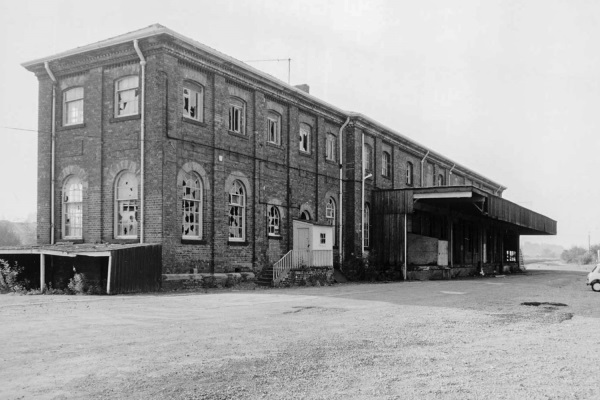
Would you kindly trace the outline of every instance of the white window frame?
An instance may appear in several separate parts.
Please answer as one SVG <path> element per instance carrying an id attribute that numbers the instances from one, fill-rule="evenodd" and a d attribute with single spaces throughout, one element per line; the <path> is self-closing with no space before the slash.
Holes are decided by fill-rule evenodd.
<path id="1" fill-rule="evenodd" d="M 335 225 L 336 211 L 336 205 L 334 199 L 330 197 L 327 202 L 326 205 L 326 218 L 329 222 L 330 225 Z"/>
<path id="2" fill-rule="evenodd" d="M 335 199 L 331 196 L 326 203 L 326 219 L 330 225 L 334 227 L 333 230 L 334 246 L 338 246 L 338 234 L 337 229 L 338 223 L 337 218 L 337 207 Z"/>
<path id="3" fill-rule="evenodd" d="M 326 233 L 320 233 L 320 244 L 326 244 Z"/>
<path id="4" fill-rule="evenodd" d="M 310 154 L 311 152 L 311 143 L 312 127 L 305 123 L 301 123 L 299 131 L 299 151 L 303 153 Z"/>
<path id="5" fill-rule="evenodd" d="M 268 236 L 275 237 L 279 237 L 281 230 L 280 231 L 281 223 L 281 214 L 278 207 L 274 205 L 269 205 L 267 209 L 267 230 Z"/>
<path id="6" fill-rule="evenodd" d="M 131 75 L 118 79 L 115 83 L 115 118 L 135 115 L 139 114 L 139 75 Z M 123 101 L 123 97 L 128 97 L 127 101 Z M 131 101 L 131 107 L 125 105 Z M 124 108 L 122 108 L 122 104 L 125 104 Z M 128 98 L 132 95 L 133 99 Z"/>
<path id="7" fill-rule="evenodd" d="M 83 188 L 81 180 L 76 176 L 69 176 L 63 185 L 62 200 L 63 198 L 62 211 L 62 235 L 63 239 L 82 239 L 83 217 Z"/>
<path id="8" fill-rule="evenodd" d="M 63 92 L 63 126 L 77 125 L 84 123 L 84 87 L 74 87 L 68 89 Z"/>
<path id="9" fill-rule="evenodd" d="M 245 120 L 246 106 L 244 101 L 238 98 L 233 98 L 233 97 L 229 99 L 228 118 L 228 130 L 235 133 L 241 134 L 245 134 Z"/>
<path id="10" fill-rule="evenodd" d="M 115 183 L 114 234 L 116 239 L 137 239 L 139 232 L 139 187 L 138 189 L 139 179 L 135 174 L 129 171 L 125 171 L 118 176 Z M 129 223 L 124 222 L 129 217 Z M 134 234 L 131 233 L 133 230 Z"/>
<path id="11" fill-rule="evenodd" d="M 267 115 L 266 127 L 267 131 L 266 134 L 268 143 L 271 143 L 279 146 L 281 143 L 281 117 L 276 112 L 269 111 Z"/>
<path id="12" fill-rule="evenodd" d="M 336 161 L 336 136 L 330 133 L 328 133 L 326 141 L 326 160 L 332 161 Z"/>
<path id="13" fill-rule="evenodd" d="M 187 82 L 183 84 L 182 95 L 182 113 L 183 117 L 200 122 L 204 122 L 204 88 L 200 85 Z"/>
<path id="14" fill-rule="evenodd" d="M 406 185 L 408 186 L 412 186 L 413 184 L 413 165 L 411 162 L 407 162 L 406 165 Z"/>
<path id="15" fill-rule="evenodd" d="M 365 143 L 363 147 L 363 169 L 365 173 L 371 173 L 373 170 L 373 165 L 372 167 L 373 159 L 373 150 L 371 145 L 367 143 Z"/>
<path id="16" fill-rule="evenodd" d="M 203 236 L 203 183 L 199 175 L 194 172 L 185 173 L 181 183 L 182 193 L 181 205 L 182 227 L 182 239 L 189 240 L 201 240 Z"/>
<path id="17" fill-rule="evenodd" d="M 234 242 L 241 242 L 245 241 L 246 219 L 246 190 L 243 184 L 239 180 L 235 180 L 229 192 L 229 222 L 228 220 L 229 228 L 229 241 Z"/>
<path id="18" fill-rule="evenodd" d="M 391 169 L 391 156 L 389 152 L 383 150 L 382 155 L 382 176 L 389 178 L 391 174 L 390 175 Z"/>

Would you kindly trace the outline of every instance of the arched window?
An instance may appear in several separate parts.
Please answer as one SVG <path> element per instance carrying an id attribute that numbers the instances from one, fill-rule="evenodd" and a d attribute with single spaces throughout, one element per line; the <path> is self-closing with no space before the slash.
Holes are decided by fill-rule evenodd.
<path id="1" fill-rule="evenodd" d="M 65 91 L 63 94 L 63 125 L 65 126 L 78 124 L 82 124 L 84 121 L 83 117 L 84 103 L 84 87 L 76 87 Z"/>
<path id="2" fill-rule="evenodd" d="M 229 100 L 229 123 L 228 130 L 236 133 L 245 134 L 245 117 L 246 107 L 244 102 L 240 98 L 231 97 Z"/>
<path id="3" fill-rule="evenodd" d="M 412 186 L 413 184 L 413 165 L 411 162 L 407 162 L 406 165 L 406 185 L 408 186 Z"/>
<path id="4" fill-rule="evenodd" d="M 441 174 L 439 174 L 437 178 L 437 186 L 444 186 L 444 176 Z"/>
<path id="5" fill-rule="evenodd" d="M 130 76 L 122 78 L 116 81 L 115 88 L 115 117 L 119 117 L 131 115 L 137 115 L 139 112 L 139 77 L 137 76 Z"/>
<path id="6" fill-rule="evenodd" d="M 273 205 L 269 205 L 267 214 L 268 220 L 267 222 L 268 236 L 280 236 L 280 227 L 281 219 L 279 210 L 277 206 Z"/>
<path id="7" fill-rule="evenodd" d="M 306 210 L 305 210 L 301 212 L 300 216 L 300 220 L 311 220 L 311 218 L 310 213 Z"/>
<path id="8" fill-rule="evenodd" d="M 299 150 L 302 152 L 306 153 L 310 153 L 311 148 L 310 147 L 311 137 L 311 133 L 312 129 L 309 125 L 305 123 L 301 123 L 300 125 L 299 142 Z"/>
<path id="9" fill-rule="evenodd" d="M 63 238 L 68 239 L 82 239 L 82 182 L 77 176 L 70 176 L 65 182 L 63 189 L 63 199 L 62 226 Z"/>
<path id="10" fill-rule="evenodd" d="M 183 117 L 195 120 L 203 123 L 204 107 L 204 88 L 200 85 L 190 82 L 184 82 L 183 87 L 183 108 L 182 113 Z"/>
<path id="11" fill-rule="evenodd" d="M 196 173 L 193 172 L 184 174 L 182 182 L 182 238 L 189 239 L 202 239 L 203 207 L 203 186 L 200 178 Z"/>
<path id="12" fill-rule="evenodd" d="M 364 217 L 363 226 L 364 238 L 364 242 L 363 244 L 364 248 L 369 248 L 370 244 L 370 207 L 369 203 L 365 203 L 364 208 Z"/>
<path id="13" fill-rule="evenodd" d="M 384 151 L 382 154 L 382 176 L 387 177 L 389 178 L 391 174 L 391 156 L 389 152 Z"/>
<path id="14" fill-rule="evenodd" d="M 245 216 L 246 194 L 243 184 L 238 180 L 233 182 L 232 187 L 229 192 L 229 241 L 245 241 Z"/>
<path id="15" fill-rule="evenodd" d="M 329 225 L 333 226 L 334 244 L 336 246 L 338 245 L 337 222 L 337 212 L 335 200 L 331 197 L 327 200 L 326 209 L 326 219 Z"/>
<path id="16" fill-rule="evenodd" d="M 330 226 L 335 224 L 336 211 L 336 207 L 334 199 L 330 197 L 327 202 L 326 207 L 326 218 Z"/>
<path id="17" fill-rule="evenodd" d="M 281 144 L 281 117 L 276 113 L 270 110 L 267 115 L 267 142 L 279 145 Z"/>
<path id="18" fill-rule="evenodd" d="M 130 172 L 124 172 L 118 178 L 116 182 L 115 193 L 115 238 L 137 238 L 138 234 L 138 225 L 139 221 L 138 206 L 139 199 L 138 196 L 138 180 L 134 173 Z"/>
<path id="19" fill-rule="evenodd" d="M 369 144 L 365 143 L 363 149 L 363 168 L 365 173 L 372 173 L 373 169 L 373 152 L 372 148 Z"/>

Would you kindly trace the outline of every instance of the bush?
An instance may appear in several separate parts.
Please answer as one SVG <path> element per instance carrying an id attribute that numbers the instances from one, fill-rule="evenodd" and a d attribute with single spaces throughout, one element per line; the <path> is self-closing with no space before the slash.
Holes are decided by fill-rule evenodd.
<path id="1" fill-rule="evenodd" d="M 67 287 L 69 292 L 72 294 L 102 294 L 103 292 L 101 285 L 96 281 L 87 279 L 84 274 L 76 273 L 73 278 L 70 279 Z"/>
<path id="2" fill-rule="evenodd" d="M 26 292 L 28 284 L 27 280 L 22 280 L 21 275 L 25 269 L 16 262 L 12 266 L 7 260 L 0 259 L 0 292 L 5 293 L 9 292 L 22 293 Z"/>

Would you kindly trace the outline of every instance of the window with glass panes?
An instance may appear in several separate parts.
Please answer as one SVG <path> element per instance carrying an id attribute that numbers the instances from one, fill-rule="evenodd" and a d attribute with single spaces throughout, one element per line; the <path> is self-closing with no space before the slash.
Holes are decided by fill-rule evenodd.
<path id="1" fill-rule="evenodd" d="M 203 191 L 202 181 L 198 175 L 192 172 L 184 175 L 182 182 L 182 238 L 189 239 L 202 239 L 202 213 Z"/>
<path id="2" fill-rule="evenodd" d="M 63 95 L 63 125 L 66 126 L 84 123 L 84 116 L 83 112 L 84 108 L 84 87 L 77 87 L 65 91 Z"/>
<path id="3" fill-rule="evenodd" d="M 231 189 L 229 192 L 229 241 L 241 241 L 245 240 L 245 206 L 246 198 L 245 189 L 243 185 L 240 181 L 236 180 L 233 184 Z"/>

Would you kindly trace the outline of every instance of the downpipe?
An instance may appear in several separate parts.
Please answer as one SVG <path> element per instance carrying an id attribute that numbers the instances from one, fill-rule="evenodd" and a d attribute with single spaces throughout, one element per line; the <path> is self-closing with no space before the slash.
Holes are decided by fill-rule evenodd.
<path id="1" fill-rule="evenodd" d="M 145 171 L 145 73 L 146 61 L 139 47 L 139 44 L 136 38 L 133 42 L 134 47 L 137 54 L 140 59 L 141 73 L 141 107 L 140 111 L 141 115 L 140 130 L 140 202 L 140 228 L 139 235 L 140 237 L 139 242 L 144 244 L 144 202 L 145 198 L 144 193 Z"/>
<path id="2" fill-rule="evenodd" d="M 56 91 L 57 81 L 49 66 L 49 62 L 47 60 L 44 64 L 46 71 L 53 83 L 52 91 L 51 122 L 51 191 L 51 197 L 50 195 L 51 207 L 50 232 L 50 244 L 55 244 L 55 160 L 56 122 L 55 109 L 56 111 Z"/>

